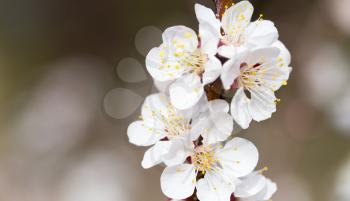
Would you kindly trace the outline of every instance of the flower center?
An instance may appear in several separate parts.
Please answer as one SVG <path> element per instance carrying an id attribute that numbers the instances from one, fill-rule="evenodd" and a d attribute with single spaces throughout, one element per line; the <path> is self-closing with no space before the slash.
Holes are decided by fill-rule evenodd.
<path id="1" fill-rule="evenodd" d="M 167 137 L 171 139 L 177 138 L 181 137 L 180 138 L 186 134 L 187 134 L 190 129 L 190 124 L 185 118 L 182 114 L 180 114 L 173 108 L 171 104 L 170 103 L 167 107 L 168 111 L 166 113 L 160 112 L 160 118 L 164 125 L 165 129 L 167 133 Z"/>
<path id="2" fill-rule="evenodd" d="M 176 116 L 166 119 L 164 119 L 165 129 L 165 130 L 167 133 L 167 137 L 171 139 L 176 138 L 178 138 L 184 136 L 190 130 L 190 126 L 188 122 L 181 116 Z"/>
<path id="3" fill-rule="evenodd" d="M 238 79 L 238 87 L 243 87 L 247 90 L 249 90 L 261 85 L 262 83 L 262 79 L 259 78 L 258 75 L 257 75 L 260 69 L 261 65 L 261 64 L 258 63 L 254 65 L 249 65 L 246 63 L 242 63 L 240 67 L 241 71 L 241 73 Z M 260 74 L 263 76 L 263 73 L 259 73 Z"/>
<path id="4" fill-rule="evenodd" d="M 206 54 L 202 53 L 200 49 L 196 49 L 194 52 L 185 54 L 183 56 L 180 60 L 180 64 L 187 67 L 187 71 L 191 73 L 194 73 L 200 76 L 204 73 L 204 66 L 208 59 Z"/>
<path id="5" fill-rule="evenodd" d="M 242 34 L 238 33 L 239 34 L 226 34 L 223 36 L 222 43 L 226 45 L 231 45 L 237 47 L 238 47 L 244 44 L 245 42 L 245 38 Z"/>
<path id="6" fill-rule="evenodd" d="M 218 161 L 217 160 L 215 157 L 215 154 L 213 149 L 209 146 L 202 146 L 204 145 L 200 146 L 195 149 L 195 153 L 191 156 L 191 160 L 197 171 L 199 171 L 205 174 L 205 172 L 209 171 L 214 170 Z"/>

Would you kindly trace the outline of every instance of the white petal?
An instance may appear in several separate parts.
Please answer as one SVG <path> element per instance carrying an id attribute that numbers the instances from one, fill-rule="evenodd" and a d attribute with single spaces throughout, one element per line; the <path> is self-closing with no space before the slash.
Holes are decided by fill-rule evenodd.
<path id="1" fill-rule="evenodd" d="M 173 82 L 172 80 L 168 81 L 163 81 L 163 82 L 161 81 L 153 80 L 153 83 L 157 90 L 162 93 L 168 94 L 168 91 L 170 86 Z"/>
<path id="2" fill-rule="evenodd" d="M 182 68 L 176 68 L 176 66 L 180 66 L 179 65 L 178 61 L 173 58 L 168 56 L 168 50 L 167 52 L 163 45 L 162 46 L 151 49 L 149 53 L 147 54 L 146 59 L 146 67 L 151 76 L 155 79 L 159 81 L 166 81 L 173 80 L 179 77 L 184 73 L 184 69 Z"/>
<path id="3" fill-rule="evenodd" d="M 226 145 L 221 149 L 217 151 L 217 155 L 223 168 L 224 172 L 232 177 L 242 177 L 247 175 L 253 171 L 257 164 L 259 156 L 257 148 L 249 141 L 242 138 L 237 137 L 226 143 Z"/>
<path id="4" fill-rule="evenodd" d="M 232 45 L 223 45 L 219 47 L 218 50 L 217 49 L 219 55 L 224 57 L 227 58 L 233 58 L 236 54 L 237 56 L 237 47 L 236 47 Z"/>
<path id="5" fill-rule="evenodd" d="M 220 35 L 220 29 L 221 25 L 220 20 L 217 19 L 214 13 L 211 9 L 204 6 L 196 3 L 195 6 L 195 10 L 196 16 L 199 22 L 199 24 L 206 23 L 207 23 L 214 28 L 215 31 L 216 29 L 217 34 Z"/>
<path id="6" fill-rule="evenodd" d="M 254 9 L 252 5 L 249 1 L 242 1 L 232 6 L 228 9 L 227 9 L 223 15 L 222 20 L 222 28 L 224 29 L 225 33 L 229 33 L 231 32 L 233 28 L 238 27 L 236 28 L 240 27 L 239 30 L 243 31 L 244 29 L 250 22 L 253 12 Z"/>
<path id="7" fill-rule="evenodd" d="M 168 166 L 172 166 L 182 164 L 190 154 L 187 150 L 188 145 L 184 144 L 187 142 L 184 140 L 171 140 L 170 142 L 171 146 L 169 146 L 168 152 L 164 155 L 162 157 L 162 161 Z"/>
<path id="8" fill-rule="evenodd" d="M 269 65 L 264 66 L 257 72 L 257 76 L 261 79 L 263 83 L 263 87 L 268 88 L 273 91 L 277 90 L 282 86 L 286 84 L 288 79 L 291 72 L 291 68 L 289 67 L 284 67 L 282 63 L 277 64 L 277 61 L 276 63 L 272 63 Z"/>
<path id="9" fill-rule="evenodd" d="M 177 52 L 181 52 L 184 51 L 188 52 L 192 52 L 197 49 L 198 45 L 198 41 L 197 34 L 191 29 L 185 26 L 172 26 L 174 27 L 167 28 L 164 32 L 162 36 L 163 40 L 163 44 L 164 44 L 170 56 Z"/>
<path id="10" fill-rule="evenodd" d="M 244 198 L 252 196 L 257 194 L 265 188 L 266 184 L 266 179 L 263 175 L 258 172 L 254 172 L 241 179 L 241 183 L 236 187 L 235 196 L 237 197 Z"/>
<path id="11" fill-rule="evenodd" d="M 270 200 L 273 195 L 277 190 L 277 186 L 276 183 L 273 182 L 269 179 L 267 179 L 266 184 L 267 182 L 266 187 L 267 187 L 265 195 L 264 195 L 262 200 Z"/>
<path id="12" fill-rule="evenodd" d="M 246 59 L 245 60 L 247 63 L 252 65 L 257 64 L 274 65 L 277 61 L 278 56 L 280 52 L 278 48 L 274 47 L 267 47 L 265 48 L 261 48 L 255 49 L 249 53 Z"/>
<path id="13" fill-rule="evenodd" d="M 146 169 L 150 168 L 162 162 L 161 157 L 169 152 L 169 150 L 171 146 L 171 142 L 169 141 L 160 141 L 146 151 L 143 158 L 142 163 L 142 167 Z"/>
<path id="14" fill-rule="evenodd" d="M 244 90 L 243 88 L 239 88 L 236 92 L 232 100 L 231 105 L 231 114 L 236 122 L 244 129 L 248 128 L 250 123 L 252 119 L 251 115 L 249 112 L 248 107 L 250 103 L 250 99 L 245 95 Z"/>
<path id="15" fill-rule="evenodd" d="M 230 89 L 232 84 L 233 84 L 235 79 L 240 75 L 240 62 L 235 59 L 229 59 L 223 66 L 223 70 L 221 76 L 220 76 L 224 89 L 228 90 L 229 89 Z"/>
<path id="16" fill-rule="evenodd" d="M 276 111 L 276 102 L 275 104 L 276 96 L 275 98 L 274 92 L 269 89 L 265 89 L 261 87 L 250 91 L 252 92 L 251 93 L 251 100 L 248 108 L 249 112 L 254 120 L 259 122 L 260 121 L 267 120 L 265 119 L 271 118 L 272 113 Z"/>
<path id="17" fill-rule="evenodd" d="M 168 197 L 174 199 L 184 199 L 192 195 L 194 191 L 196 183 L 195 181 L 196 177 L 195 169 L 193 165 L 189 164 L 183 164 L 181 165 L 166 167 L 163 172 L 160 179 L 161 181 L 161 188 L 163 193 Z"/>
<path id="18" fill-rule="evenodd" d="M 212 57 L 209 57 L 207 62 L 205 63 L 204 68 L 205 70 L 203 74 L 203 83 L 204 85 L 210 83 L 214 82 L 220 75 L 222 71 L 222 65 L 220 61 L 214 56 L 210 56 Z"/>
<path id="19" fill-rule="evenodd" d="M 199 200 L 204 201 L 229 201 L 232 193 L 233 193 L 234 189 L 233 185 L 231 186 L 227 184 L 219 174 L 207 172 L 204 178 L 199 180 L 196 187 L 197 189 L 197 196 Z"/>
<path id="20" fill-rule="evenodd" d="M 228 113 L 229 111 L 229 105 L 225 100 L 219 99 L 214 99 L 216 100 L 209 101 L 208 104 L 209 110 L 212 112 L 223 112 Z"/>
<path id="21" fill-rule="evenodd" d="M 203 86 L 200 80 L 200 77 L 192 73 L 180 78 L 170 86 L 169 90 L 171 103 L 174 107 L 182 110 L 187 109 L 193 106 L 199 101 L 202 96 L 204 92 Z"/>
<path id="22" fill-rule="evenodd" d="M 259 46 L 264 47 L 270 46 L 272 44 L 277 41 L 278 37 L 278 32 L 273 22 L 266 20 L 257 20 L 257 21 L 250 23 L 250 24 L 247 28 L 244 34 L 247 39 L 246 40 L 247 45 L 251 47 Z"/>
<path id="23" fill-rule="evenodd" d="M 158 141 L 164 135 L 163 131 L 154 130 L 146 125 L 145 125 L 143 121 L 137 121 L 130 124 L 127 130 L 127 134 L 129 139 L 129 142 L 138 146 L 148 146 L 152 145 Z"/>
<path id="24" fill-rule="evenodd" d="M 272 195 L 276 192 L 277 188 L 276 184 L 274 183 L 270 180 L 266 178 L 265 179 L 264 186 L 260 191 L 253 195 L 252 196 L 240 198 L 241 201 L 266 201 L 271 200 Z"/>
<path id="25" fill-rule="evenodd" d="M 274 47 L 277 47 L 280 51 L 280 55 L 278 56 L 282 59 L 281 62 L 283 66 L 284 67 L 288 67 L 290 65 L 291 61 L 291 55 L 289 51 L 282 42 L 278 40 L 279 41 L 277 41 L 271 45 Z"/>
<path id="26" fill-rule="evenodd" d="M 204 22 L 199 24 L 199 33 L 201 41 L 201 45 L 200 47 L 202 52 L 203 52 L 210 56 L 215 56 L 217 52 L 219 41 L 221 36 L 219 30 L 220 32 L 220 28 L 219 26 L 217 30 L 208 23 Z"/>
<path id="27" fill-rule="evenodd" d="M 207 123 L 204 125 L 202 125 L 202 129 L 203 143 L 204 144 L 209 145 L 207 144 L 212 144 L 226 140 L 231 134 L 233 129 L 233 118 L 229 114 L 222 112 L 213 112 L 215 113 L 210 113 L 210 116 Z"/>
<path id="28" fill-rule="evenodd" d="M 202 113 L 197 117 L 192 119 L 191 126 L 190 137 L 191 135 L 191 140 L 196 140 L 202 133 L 203 135 L 204 130 L 206 130 L 207 126 L 208 125 L 210 121 L 208 117 L 208 112 L 204 112 L 206 113 Z"/>
<path id="29" fill-rule="evenodd" d="M 161 120 L 161 115 L 165 115 L 169 113 L 170 100 L 169 99 L 165 94 L 161 93 L 156 93 L 158 94 L 154 94 L 147 96 L 142 106 L 141 111 L 142 117 L 146 122 L 146 123 L 154 128 L 163 128 L 164 126 L 163 122 Z"/>

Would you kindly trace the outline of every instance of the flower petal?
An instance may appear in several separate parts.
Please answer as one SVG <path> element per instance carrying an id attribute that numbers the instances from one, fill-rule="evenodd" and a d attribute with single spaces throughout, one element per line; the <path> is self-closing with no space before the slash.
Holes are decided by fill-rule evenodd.
<path id="1" fill-rule="evenodd" d="M 206 23 L 208 23 L 216 32 L 219 37 L 220 34 L 220 29 L 221 25 L 220 20 L 217 19 L 214 13 L 211 9 L 204 6 L 196 3 L 195 6 L 195 10 L 196 16 L 199 22 L 199 24 Z"/>
<path id="2" fill-rule="evenodd" d="M 217 156 L 219 159 L 223 169 L 222 170 L 225 174 L 229 175 L 234 178 L 242 177 L 247 175 L 253 171 L 257 164 L 259 156 L 257 148 L 249 141 L 245 139 L 237 137 L 226 143 L 225 147 L 217 151 Z"/>
<path id="3" fill-rule="evenodd" d="M 277 61 L 278 56 L 280 53 L 279 49 L 275 47 L 264 47 L 266 48 L 261 48 L 255 49 L 252 51 L 250 51 L 250 52 L 245 60 L 246 63 L 254 65 L 255 64 L 264 64 L 269 66 L 274 65 Z"/>
<path id="4" fill-rule="evenodd" d="M 267 186 L 266 192 L 262 199 L 263 200 L 270 200 L 273 195 L 277 190 L 277 186 L 276 183 L 273 182 L 269 179 L 267 179 L 266 184 L 266 188 Z"/>
<path id="5" fill-rule="evenodd" d="M 168 166 L 172 166 L 182 164 L 190 154 L 187 150 L 189 149 L 186 149 L 190 146 L 189 143 L 186 144 L 187 141 L 183 140 L 171 140 L 170 143 L 172 145 L 170 145 L 167 153 L 163 155 L 162 156 L 162 161 Z"/>
<path id="6" fill-rule="evenodd" d="M 210 83 L 214 82 L 220 75 L 222 71 L 222 65 L 220 61 L 214 56 L 210 56 L 204 66 L 205 72 L 204 70 L 203 77 L 203 83 L 204 85 Z"/>
<path id="7" fill-rule="evenodd" d="M 218 50 L 217 49 L 219 55 L 224 57 L 227 58 L 233 58 L 236 54 L 237 56 L 237 47 L 236 47 L 232 45 L 223 45 L 219 47 Z"/>
<path id="8" fill-rule="evenodd" d="M 227 139 L 231 134 L 233 130 L 233 120 L 232 116 L 226 113 L 222 112 L 213 112 L 215 113 L 210 113 L 210 116 L 206 125 L 202 125 L 202 128 L 203 144 L 210 145 L 208 144 L 213 144 L 217 142 L 221 142 Z"/>
<path id="9" fill-rule="evenodd" d="M 192 74 L 192 73 L 180 78 L 170 86 L 169 90 L 171 103 L 174 107 L 182 110 L 187 109 L 195 105 L 201 98 L 204 92 L 203 86 L 200 80 L 200 77 L 195 74 Z"/>
<path id="10" fill-rule="evenodd" d="M 149 146 L 154 144 L 165 134 L 161 131 L 155 130 L 149 127 L 147 127 L 143 121 L 136 121 L 132 123 L 128 126 L 127 133 L 129 140 L 129 142 L 138 146 Z"/>
<path id="11" fill-rule="evenodd" d="M 169 88 L 170 86 L 173 82 L 173 80 L 167 81 L 159 81 L 154 79 L 153 82 L 154 85 L 159 92 L 163 93 L 168 94 Z"/>
<path id="12" fill-rule="evenodd" d="M 273 91 L 272 90 L 261 87 L 258 88 L 253 90 L 251 90 L 251 100 L 249 103 L 248 110 L 251 116 L 254 120 L 259 122 L 265 120 L 269 118 L 271 118 L 272 113 L 276 111 L 276 104 L 275 102 L 276 98 Z"/>
<path id="13" fill-rule="evenodd" d="M 290 65 L 291 61 L 291 55 L 289 51 L 282 42 L 278 40 L 279 41 L 277 41 L 271 45 L 274 47 L 276 47 L 280 50 L 280 54 L 279 56 L 281 59 L 280 63 L 281 62 L 283 66 L 284 67 L 288 67 Z"/>
<path id="14" fill-rule="evenodd" d="M 219 99 L 214 99 L 216 100 L 209 101 L 208 104 L 209 110 L 212 112 L 223 112 L 228 113 L 229 111 L 229 105 L 225 100 Z"/>
<path id="15" fill-rule="evenodd" d="M 277 188 L 276 184 L 274 183 L 269 179 L 265 178 L 264 186 L 260 191 L 253 195 L 252 196 L 240 198 L 241 201 L 266 201 L 271 199 L 272 195 L 276 192 Z"/>
<path id="16" fill-rule="evenodd" d="M 240 198 L 244 198 L 252 196 L 257 194 L 265 188 L 266 182 L 266 178 L 259 172 L 254 172 L 241 179 L 241 183 L 236 187 L 235 196 Z"/>
<path id="17" fill-rule="evenodd" d="M 271 45 L 278 40 L 278 32 L 275 26 L 274 27 L 274 23 L 268 20 L 257 20 L 257 21 L 250 23 L 246 30 L 245 29 L 244 36 L 245 36 L 247 41 L 246 42 L 248 46 L 253 47 L 257 47 L 255 46 L 266 47 Z"/>
<path id="18" fill-rule="evenodd" d="M 250 123 L 252 119 L 251 115 L 248 109 L 250 103 L 250 99 L 245 95 L 244 90 L 243 88 L 239 88 L 236 92 L 232 100 L 231 105 L 231 114 L 236 122 L 244 129 L 248 128 Z"/>
<path id="19" fill-rule="evenodd" d="M 166 29 L 162 35 L 164 45 L 167 51 L 168 52 L 166 52 L 168 56 L 173 56 L 177 57 L 173 54 L 186 51 L 187 52 L 192 52 L 197 49 L 198 45 L 198 41 L 197 34 L 191 29 L 185 26 L 174 26 Z"/>
<path id="20" fill-rule="evenodd" d="M 194 191 L 196 183 L 195 181 L 196 177 L 196 174 L 194 166 L 190 164 L 183 164 L 181 165 L 166 167 L 163 172 L 160 179 L 162 192 L 168 197 L 174 199 L 184 199 L 192 195 Z"/>
<path id="21" fill-rule="evenodd" d="M 171 146 L 171 142 L 169 141 L 160 141 L 146 151 L 143 158 L 142 163 L 142 167 L 146 169 L 150 168 L 162 162 L 161 157 L 162 159 L 162 156 L 168 153 Z"/>
<path id="22" fill-rule="evenodd" d="M 242 1 L 232 6 L 228 9 L 227 9 L 223 15 L 222 20 L 222 27 L 224 30 L 226 34 L 231 34 L 229 33 L 236 34 L 240 34 L 244 29 L 250 22 L 254 9 L 252 5 L 249 1 Z"/>
<path id="23" fill-rule="evenodd" d="M 147 70 L 154 79 L 160 81 L 166 81 L 173 80 L 179 77 L 184 73 L 184 68 L 180 68 L 176 67 L 180 65 L 176 59 L 171 57 L 168 57 L 166 54 L 167 51 L 163 44 L 159 47 L 157 47 L 150 50 L 146 57 L 146 66 Z"/>
<path id="24" fill-rule="evenodd" d="M 199 24 L 199 34 L 201 42 L 201 46 L 200 47 L 202 52 L 205 53 L 210 56 L 215 56 L 217 52 L 219 41 L 221 36 L 219 30 L 220 32 L 220 26 L 217 30 L 208 23 L 204 22 Z"/>
<path id="25" fill-rule="evenodd" d="M 220 77 L 224 88 L 225 89 L 227 90 L 231 88 L 231 86 L 234 82 L 234 81 L 240 74 L 240 62 L 236 61 L 238 60 L 233 58 L 231 59 L 229 59 L 223 66 L 223 68 L 222 73 Z"/>
<path id="26" fill-rule="evenodd" d="M 154 94 L 147 96 L 142 106 L 141 111 L 142 117 L 146 124 L 152 127 L 153 128 L 160 128 L 158 129 L 164 128 L 164 123 L 162 122 L 160 116 L 169 114 L 169 109 L 176 109 L 171 107 L 171 104 L 169 99 L 165 94 L 161 93 L 156 93 L 158 94 Z"/>
<path id="27" fill-rule="evenodd" d="M 207 172 L 204 178 L 199 180 L 196 185 L 197 191 L 197 196 L 199 200 L 204 201 L 226 201 L 230 200 L 230 197 L 234 190 L 234 185 L 230 185 L 226 183 L 220 175 L 215 173 L 211 173 Z"/>

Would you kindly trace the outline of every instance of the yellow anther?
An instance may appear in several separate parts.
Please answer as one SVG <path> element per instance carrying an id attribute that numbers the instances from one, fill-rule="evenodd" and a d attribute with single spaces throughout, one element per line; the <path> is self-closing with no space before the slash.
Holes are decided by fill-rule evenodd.
<path id="1" fill-rule="evenodd" d="M 260 14 L 258 20 L 263 20 L 264 15 L 262 14 Z"/>
<path id="2" fill-rule="evenodd" d="M 188 32 L 185 32 L 184 35 L 186 38 L 191 38 L 192 37 L 192 33 Z"/>
<path id="3" fill-rule="evenodd" d="M 176 172 L 183 172 L 184 170 L 178 167 L 177 169 L 176 167 Z"/>
<path id="4" fill-rule="evenodd" d="M 164 57 L 165 56 L 165 52 L 163 51 L 162 50 L 159 54 L 160 57 Z"/>
<path id="5" fill-rule="evenodd" d="M 242 21 L 244 21 L 246 19 L 245 15 L 241 13 L 239 16 L 239 20 Z"/>
<path id="6" fill-rule="evenodd" d="M 184 48 L 184 44 L 181 44 L 176 47 L 183 49 Z"/>
<path id="7" fill-rule="evenodd" d="M 180 57 L 184 55 L 184 52 L 175 52 L 174 55 L 176 57 Z"/>
<path id="8" fill-rule="evenodd" d="M 283 80 L 285 81 L 282 81 L 282 85 L 285 85 L 283 86 L 287 85 L 287 81 Z"/>

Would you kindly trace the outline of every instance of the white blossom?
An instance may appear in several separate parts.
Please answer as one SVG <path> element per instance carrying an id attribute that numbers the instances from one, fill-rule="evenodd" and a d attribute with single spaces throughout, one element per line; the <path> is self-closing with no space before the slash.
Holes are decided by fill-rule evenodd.
<path id="1" fill-rule="evenodd" d="M 160 81 L 173 81 L 169 88 L 171 102 L 177 109 L 187 109 L 195 105 L 200 100 L 204 93 L 203 86 L 214 81 L 220 76 L 222 65 L 220 61 L 214 56 L 217 53 L 218 37 L 212 37 L 209 32 L 204 28 L 200 28 L 200 34 L 202 37 L 200 43 L 196 34 L 192 29 L 184 26 L 174 26 L 165 30 L 162 36 L 164 42 L 158 47 L 153 48 L 146 57 L 146 66 L 148 71 L 155 80 Z"/>
<path id="2" fill-rule="evenodd" d="M 190 163 L 186 163 L 174 166 L 166 167 L 161 176 L 161 187 L 164 194 L 173 199 L 184 199 L 192 195 L 196 187 L 197 190 L 197 198 L 202 201 L 229 201 L 231 194 L 235 191 L 237 179 L 251 173 L 257 164 L 258 160 L 258 152 L 255 146 L 250 142 L 241 138 L 235 138 L 227 142 L 224 147 L 217 145 L 201 145 L 193 148 L 190 158 Z M 200 177 L 198 181 L 196 179 Z"/>
<path id="3" fill-rule="evenodd" d="M 211 27 L 206 30 L 210 30 L 214 33 L 213 36 L 218 36 L 221 42 L 218 52 L 222 57 L 231 58 L 246 50 L 258 47 L 268 47 L 278 40 L 278 32 L 273 22 L 267 20 L 263 20 L 261 15 L 258 20 L 251 22 L 251 20 L 254 9 L 252 5 L 249 1 L 241 1 L 227 9 L 224 13 L 221 20 L 218 20 L 212 10 L 196 3 L 195 7 L 196 13 L 200 26 Z"/>
<path id="4" fill-rule="evenodd" d="M 290 55 L 287 49 L 283 49 L 283 44 L 279 42 L 273 45 L 277 47 L 259 48 L 254 50 L 246 51 L 239 56 L 228 60 L 224 65 L 221 77 L 223 85 L 226 90 L 237 90 L 231 102 L 231 114 L 235 120 L 242 128 L 246 129 L 252 120 L 259 121 L 265 120 L 271 117 L 271 114 L 276 111 L 276 102 L 280 101 L 275 96 L 274 92 L 279 89 L 282 85 L 286 85 L 291 71 L 291 67 L 288 67 L 290 60 Z"/>
<path id="5" fill-rule="evenodd" d="M 247 176 L 240 178 L 239 184 L 237 186 L 235 192 L 235 197 L 239 198 L 240 201 L 266 201 L 271 200 L 272 195 L 276 192 L 277 188 L 277 185 L 269 179 L 267 178 L 261 173 L 267 169 L 263 169 L 263 170 L 253 172 Z"/>
<path id="6" fill-rule="evenodd" d="M 192 153 L 186 148 L 192 146 L 192 140 L 196 140 L 201 134 L 206 141 L 214 142 L 213 143 L 226 140 L 233 130 L 233 122 L 232 118 L 228 113 L 228 104 L 221 101 L 213 101 L 209 102 L 203 100 L 194 108 L 190 110 L 179 110 L 173 107 L 170 102 L 168 96 L 160 93 L 151 95 L 146 98 L 141 111 L 142 120 L 136 121 L 129 125 L 127 133 L 128 133 L 129 141 L 134 144 L 140 146 L 153 146 L 146 151 L 142 163 L 143 168 L 149 168 L 162 162 L 168 165 L 173 165 L 182 163 Z"/>

